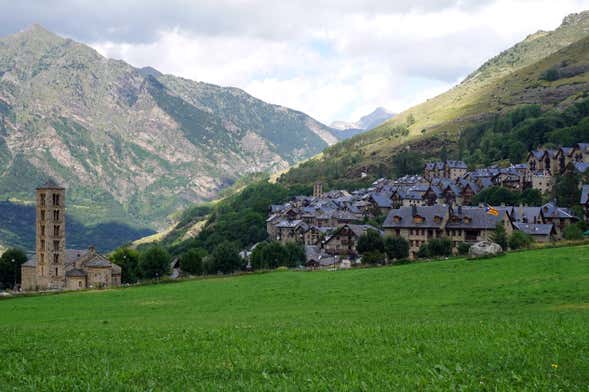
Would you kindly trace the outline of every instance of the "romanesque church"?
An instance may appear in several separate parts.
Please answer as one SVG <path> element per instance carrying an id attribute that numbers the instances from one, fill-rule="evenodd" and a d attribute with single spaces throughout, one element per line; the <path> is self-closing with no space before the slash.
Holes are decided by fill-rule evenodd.
<path id="1" fill-rule="evenodd" d="M 119 286 L 121 281 L 121 268 L 96 252 L 93 246 L 86 250 L 72 250 L 66 248 L 65 201 L 65 189 L 52 181 L 49 181 L 36 190 L 36 254 L 21 266 L 22 275 L 21 288 L 26 291 L 49 290 L 75 290 L 87 288 L 99 288 Z"/>

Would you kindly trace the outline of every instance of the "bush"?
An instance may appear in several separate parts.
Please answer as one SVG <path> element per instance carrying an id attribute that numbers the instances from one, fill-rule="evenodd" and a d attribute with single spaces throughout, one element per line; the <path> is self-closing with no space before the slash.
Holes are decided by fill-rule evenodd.
<path id="1" fill-rule="evenodd" d="M 457 247 L 459 256 L 460 255 L 466 255 L 468 254 L 470 249 L 470 245 L 468 243 L 462 242 L 460 243 L 459 243 Z"/>
<path id="2" fill-rule="evenodd" d="M 161 277 L 169 273 L 171 258 L 167 251 L 163 248 L 159 246 L 153 246 L 142 252 L 139 257 L 139 268 L 141 275 L 141 277 L 149 279 L 157 277 Z"/>
<path id="3" fill-rule="evenodd" d="M 580 226 L 576 224 L 572 225 L 570 225 L 565 228 L 563 232 L 563 235 L 564 239 L 569 240 L 578 240 L 583 239 L 583 232 Z"/>
<path id="4" fill-rule="evenodd" d="M 126 247 L 122 247 L 124 248 L 119 248 L 112 253 L 110 260 L 121 267 L 121 283 L 133 283 L 137 282 L 139 278 L 141 273 L 139 269 L 139 251 Z"/>
<path id="5" fill-rule="evenodd" d="M 519 231 L 514 231 L 509 238 L 509 247 L 514 250 L 522 248 L 526 248 L 530 246 L 530 245 L 533 241 L 531 237 L 527 234 L 523 232 Z"/>
<path id="6" fill-rule="evenodd" d="M 371 252 L 367 252 L 362 255 L 362 263 L 365 264 L 371 265 L 380 264 L 384 264 L 385 260 L 385 255 L 383 252 L 377 251 L 369 251 Z"/>
<path id="7" fill-rule="evenodd" d="M 541 80 L 550 81 L 555 81 L 559 79 L 560 78 L 560 74 L 558 69 L 554 68 L 551 68 L 541 74 L 540 78 Z"/>
<path id="8" fill-rule="evenodd" d="M 372 252 L 378 252 L 383 253 L 385 249 L 384 246 L 384 242 L 379 232 L 371 229 L 370 229 L 358 239 L 358 242 L 356 247 L 357 251 L 361 254 Z"/>
<path id="9" fill-rule="evenodd" d="M 430 240 L 427 244 L 428 249 L 431 257 L 442 256 L 450 256 L 452 253 L 452 243 L 449 239 L 445 238 L 437 238 Z"/>
<path id="10" fill-rule="evenodd" d="M 15 280 L 18 285 L 21 281 L 21 265 L 27 261 L 27 256 L 22 250 L 15 248 L 10 248 L 4 252 L 0 258 L 0 288 L 7 287 L 14 287 Z"/>
<path id="11" fill-rule="evenodd" d="M 384 248 L 386 254 L 390 260 L 400 260 L 408 258 L 409 254 L 409 244 L 407 240 L 401 237 L 386 237 L 384 241 Z"/>
<path id="12" fill-rule="evenodd" d="M 228 241 L 224 241 L 213 251 L 212 256 L 214 268 L 218 271 L 225 273 L 232 273 L 241 268 L 243 261 L 239 255 L 239 251 L 236 245 Z"/>
<path id="13" fill-rule="evenodd" d="M 194 248 L 189 250 L 181 256 L 179 260 L 180 268 L 182 271 L 192 275 L 199 275 L 204 274 L 203 257 L 206 253 L 203 249 Z"/>
<path id="14" fill-rule="evenodd" d="M 416 255 L 417 259 L 418 258 L 424 259 L 432 257 L 427 243 L 421 245 Z"/>
<path id="15" fill-rule="evenodd" d="M 507 250 L 508 244 L 508 240 L 505 228 L 502 223 L 498 223 L 496 226 L 495 230 L 492 234 L 491 236 L 491 240 L 496 243 L 499 244 L 504 251 Z"/>

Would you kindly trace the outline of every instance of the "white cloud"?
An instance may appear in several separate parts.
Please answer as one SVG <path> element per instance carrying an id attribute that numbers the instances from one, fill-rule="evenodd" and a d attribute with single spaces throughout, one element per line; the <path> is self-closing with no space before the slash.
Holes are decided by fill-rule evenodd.
<path id="1" fill-rule="evenodd" d="M 381 105 L 393 111 L 401 111 L 450 87 L 487 59 L 539 29 L 554 29 L 568 13 L 580 11 L 589 6 L 589 1 L 510 1 L 502 0 L 479 2 L 450 1 L 440 2 L 368 2 L 338 1 L 294 3 L 293 2 L 234 1 L 206 2 L 200 14 L 189 8 L 185 16 L 172 18 L 171 22 L 159 25 L 148 42 L 138 42 L 131 39 L 90 40 L 90 44 L 109 57 L 121 58 L 137 66 L 151 65 L 163 72 L 211 83 L 240 87 L 256 97 L 303 111 L 326 123 L 336 120 L 351 121 Z M 202 25 L 190 26 L 185 22 L 191 18 Z"/>

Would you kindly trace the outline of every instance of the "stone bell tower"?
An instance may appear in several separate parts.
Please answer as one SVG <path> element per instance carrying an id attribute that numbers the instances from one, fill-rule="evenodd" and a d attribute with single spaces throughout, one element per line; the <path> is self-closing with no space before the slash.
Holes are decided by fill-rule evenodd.
<path id="1" fill-rule="evenodd" d="M 323 196 L 323 184 L 320 182 L 316 182 L 314 183 L 313 192 L 313 197 L 315 198 L 319 198 Z"/>
<path id="2" fill-rule="evenodd" d="M 60 289 L 65 287 L 65 264 L 66 260 L 65 229 L 65 189 L 54 182 L 50 180 L 36 190 L 36 279 L 38 289 Z"/>

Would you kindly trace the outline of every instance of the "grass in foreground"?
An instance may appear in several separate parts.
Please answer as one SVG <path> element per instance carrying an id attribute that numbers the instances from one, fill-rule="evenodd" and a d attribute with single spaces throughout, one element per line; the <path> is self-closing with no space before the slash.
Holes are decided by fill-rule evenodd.
<path id="1" fill-rule="evenodd" d="M 288 272 L 204 280 L 127 289 L 22 298 L 0 301 L 0 390 L 343 390 L 587 390 L 589 386 L 589 246 L 523 252 L 480 261 L 456 260 L 373 269 L 312 273 Z"/>

